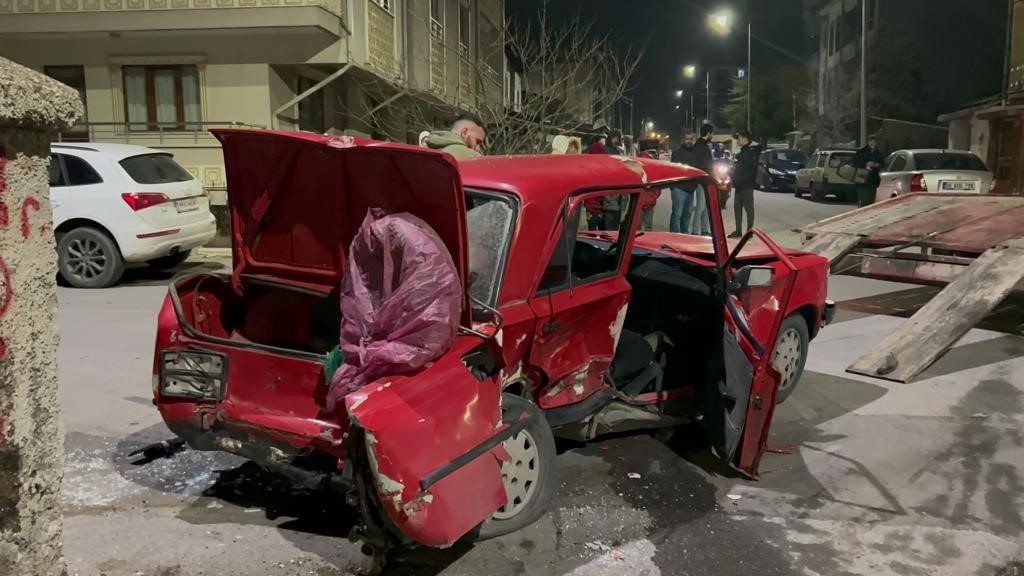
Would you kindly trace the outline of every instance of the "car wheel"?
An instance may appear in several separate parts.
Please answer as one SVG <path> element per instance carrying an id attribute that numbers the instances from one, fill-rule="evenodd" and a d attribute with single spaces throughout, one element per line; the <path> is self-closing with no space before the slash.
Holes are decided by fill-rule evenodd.
<path id="1" fill-rule="evenodd" d="M 812 201 L 821 202 L 824 198 L 823 193 L 819 191 L 818 187 L 816 183 L 812 182 L 809 187 L 809 194 Z"/>
<path id="2" fill-rule="evenodd" d="M 796 387 L 804 369 L 808 353 L 809 341 L 809 335 L 806 321 L 800 313 L 795 313 L 783 321 L 774 349 L 772 363 L 781 374 L 781 380 L 776 395 L 776 404 L 781 403 L 786 400 Z"/>
<path id="3" fill-rule="evenodd" d="M 186 261 L 190 255 L 191 251 L 189 249 L 184 251 L 180 251 L 174 254 L 147 261 L 148 266 L 156 270 L 167 270 L 172 269 L 180 265 Z"/>
<path id="4" fill-rule="evenodd" d="M 502 394 L 503 423 L 512 424 L 525 412 L 529 419 L 524 429 L 504 442 L 503 446 L 510 456 L 509 460 L 502 463 L 501 471 L 508 501 L 467 537 L 471 540 L 486 540 L 519 530 L 538 520 L 547 510 L 555 494 L 557 482 L 556 473 L 556 449 L 553 434 L 542 411 L 529 401 L 510 394 Z"/>
<path id="5" fill-rule="evenodd" d="M 58 242 L 58 269 L 62 277 L 72 286 L 78 288 L 104 288 L 116 284 L 124 272 L 124 261 L 116 244 L 106 233 L 91 227 L 80 227 L 62 235 Z"/>
<path id="6" fill-rule="evenodd" d="M 797 199 L 802 198 L 803 194 L 798 181 L 794 183 L 794 195 Z"/>

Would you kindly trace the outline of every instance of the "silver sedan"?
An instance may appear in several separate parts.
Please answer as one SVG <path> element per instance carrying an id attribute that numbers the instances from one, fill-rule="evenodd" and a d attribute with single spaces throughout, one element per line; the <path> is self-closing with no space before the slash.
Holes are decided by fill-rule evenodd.
<path id="1" fill-rule="evenodd" d="M 890 155 L 883 164 L 880 176 L 880 183 L 876 195 L 876 202 L 906 194 L 918 192 L 971 193 L 987 193 L 992 191 L 994 177 L 979 157 L 968 151 L 932 149 L 917 149 L 915 150 L 900 150 Z"/>

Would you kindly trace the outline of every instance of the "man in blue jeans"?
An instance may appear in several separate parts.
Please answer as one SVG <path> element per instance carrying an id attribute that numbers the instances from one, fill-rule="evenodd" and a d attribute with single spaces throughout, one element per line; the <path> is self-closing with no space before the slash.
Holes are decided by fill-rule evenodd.
<path id="1" fill-rule="evenodd" d="M 690 233 L 690 226 L 694 201 L 694 194 L 697 188 L 697 182 L 687 182 L 679 186 L 671 189 L 671 202 L 672 206 L 669 227 L 670 232 Z M 698 152 L 695 147 L 695 133 L 689 129 L 685 129 L 682 136 L 682 145 L 672 153 L 672 162 L 697 167 L 699 163 Z"/>

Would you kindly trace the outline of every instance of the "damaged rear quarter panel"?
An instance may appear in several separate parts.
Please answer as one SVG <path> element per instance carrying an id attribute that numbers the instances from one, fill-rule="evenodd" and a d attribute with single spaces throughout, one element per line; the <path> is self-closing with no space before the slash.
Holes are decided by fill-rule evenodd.
<path id="1" fill-rule="evenodd" d="M 477 381 L 459 358 L 473 345 L 472 339 L 463 336 L 454 348 L 435 363 L 414 375 L 381 379 L 347 395 L 346 405 L 351 417 L 365 432 L 367 452 L 374 483 L 385 512 L 400 531 L 409 539 L 424 546 L 448 547 L 488 517 L 506 501 L 496 451 L 484 454 L 422 492 L 418 485 L 424 476 L 461 455 L 495 434 L 501 419 L 499 384 L 494 378 Z"/>

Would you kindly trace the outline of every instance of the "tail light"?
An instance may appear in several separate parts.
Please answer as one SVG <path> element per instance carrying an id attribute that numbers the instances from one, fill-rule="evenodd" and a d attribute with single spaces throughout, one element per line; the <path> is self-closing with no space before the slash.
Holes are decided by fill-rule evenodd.
<path id="1" fill-rule="evenodd" d="M 165 194 L 161 193 L 136 192 L 134 193 L 122 193 L 121 196 L 125 203 L 134 211 L 139 211 L 143 209 L 164 203 L 170 200 Z"/>
<path id="2" fill-rule="evenodd" d="M 928 192 L 927 184 L 922 173 L 916 173 L 912 175 L 910 186 L 910 192 Z"/>

